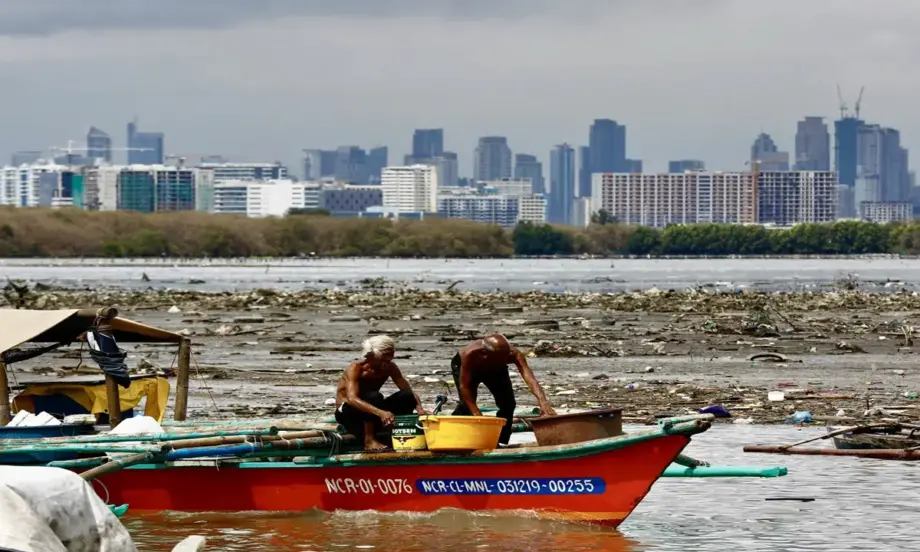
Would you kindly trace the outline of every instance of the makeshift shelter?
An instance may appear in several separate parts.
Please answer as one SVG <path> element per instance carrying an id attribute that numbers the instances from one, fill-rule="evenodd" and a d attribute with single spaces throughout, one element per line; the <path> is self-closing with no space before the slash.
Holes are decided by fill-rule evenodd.
<path id="1" fill-rule="evenodd" d="M 0 309 L 0 356 L 24 344 L 67 344 L 76 341 L 95 324 L 100 311 L 92 309 L 41 310 Z M 112 336 L 118 343 L 176 343 L 178 350 L 175 420 L 185 420 L 187 404 L 190 355 L 190 340 L 182 335 L 116 316 L 106 321 Z M 9 387 L 5 364 L 0 360 L 0 427 L 10 420 L 10 406 Z M 107 404 L 121 404 L 118 386 L 106 374 Z M 109 413 L 112 424 L 117 424 L 118 408 Z"/>

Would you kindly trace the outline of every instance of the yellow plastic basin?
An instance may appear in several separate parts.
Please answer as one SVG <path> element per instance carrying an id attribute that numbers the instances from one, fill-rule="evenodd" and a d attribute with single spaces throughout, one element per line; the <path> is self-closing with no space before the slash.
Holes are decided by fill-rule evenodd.
<path id="1" fill-rule="evenodd" d="M 501 431 L 507 420 L 491 416 L 421 416 L 420 421 L 423 426 L 428 449 L 434 451 L 463 451 L 492 450 L 497 448 Z"/>

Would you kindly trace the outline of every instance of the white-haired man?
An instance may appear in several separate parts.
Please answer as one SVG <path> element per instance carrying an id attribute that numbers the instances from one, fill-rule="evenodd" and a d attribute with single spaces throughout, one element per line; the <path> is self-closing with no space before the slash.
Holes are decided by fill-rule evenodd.
<path id="1" fill-rule="evenodd" d="M 344 373 L 338 385 L 336 403 L 335 419 L 364 444 L 365 450 L 373 451 L 389 449 L 375 438 L 379 427 L 393 427 L 395 420 L 395 416 L 411 414 L 414 409 L 420 416 L 426 413 L 417 394 L 412 389 L 393 360 L 395 353 L 395 344 L 392 338 L 380 334 L 364 341 L 362 359 L 351 363 Z M 385 399 L 379 390 L 390 378 L 400 390 Z"/>
<path id="2" fill-rule="evenodd" d="M 555 415 L 555 411 L 546 399 L 544 392 L 529 366 L 525 356 L 501 334 L 497 333 L 471 343 L 460 350 L 452 359 L 451 368 L 460 399 L 460 403 L 452 415 L 468 415 L 481 416 L 482 414 L 476 403 L 479 383 L 484 384 L 493 396 L 498 408 L 497 416 L 507 419 L 498 441 L 502 444 L 508 444 L 512 433 L 514 413 L 516 402 L 508 368 L 508 364 L 515 364 L 525 382 L 538 402 L 542 415 L 547 416 Z"/>

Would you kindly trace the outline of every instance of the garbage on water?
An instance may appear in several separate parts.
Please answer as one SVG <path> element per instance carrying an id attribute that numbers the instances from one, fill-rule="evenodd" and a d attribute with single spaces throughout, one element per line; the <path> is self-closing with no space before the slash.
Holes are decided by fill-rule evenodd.
<path id="1" fill-rule="evenodd" d="M 703 408 L 698 411 L 701 414 L 713 414 L 717 418 L 725 418 L 732 417 L 728 410 L 721 405 L 717 404 L 715 405 L 711 405 Z"/>
<path id="2" fill-rule="evenodd" d="M 785 393 L 781 391 L 772 391 L 768 393 L 768 401 L 775 402 L 780 402 L 785 400 Z"/>
<path id="3" fill-rule="evenodd" d="M 796 411 L 793 415 L 786 419 L 786 423 L 792 423 L 796 424 L 807 423 L 811 423 L 813 419 L 812 413 L 808 411 Z"/>

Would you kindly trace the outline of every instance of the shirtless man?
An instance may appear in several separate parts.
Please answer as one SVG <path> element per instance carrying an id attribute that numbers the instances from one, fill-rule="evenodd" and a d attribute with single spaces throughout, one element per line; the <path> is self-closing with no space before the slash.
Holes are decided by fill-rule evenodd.
<path id="1" fill-rule="evenodd" d="M 458 390 L 461 404 L 454 410 L 453 415 L 468 415 L 481 416 L 482 414 L 476 403 L 479 383 L 483 383 L 493 396 L 498 408 L 497 416 L 507 419 L 501 434 L 499 443 L 508 444 L 512 432 L 514 412 L 516 403 L 508 369 L 508 364 L 515 364 L 522 377 L 536 399 L 543 415 L 548 416 L 555 415 L 555 411 L 548 402 L 542 389 L 529 366 L 524 355 L 517 349 L 501 334 L 492 334 L 481 340 L 475 341 L 461 349 L 453 358 L 451 364 L 454 380 Z"/>
<path id="2" fill-rule="evenodd" d="M 375 435 L 380 427 L 392 427 L 395 422 L 395 416 L 411 414 L 414 409 L 420 415 L 426 414 L 418 395 L 414 393 L 393 360 L 395 352 L 395 343 L 389 336 L 379 335 L 365 340 L 363 344 L 363 359 L 350 364 L 343 374 L 337 389 L 335 419 L 364 444 L 365 450 L 384 450 L 389 448 L 375 439 Z M 389 378 L 400 390 L 386 398 L 379 391 Z"/>

